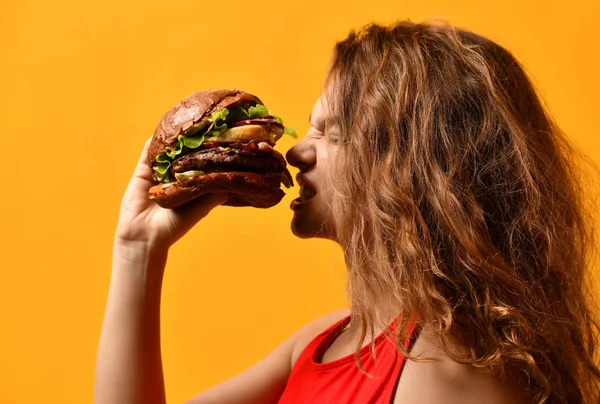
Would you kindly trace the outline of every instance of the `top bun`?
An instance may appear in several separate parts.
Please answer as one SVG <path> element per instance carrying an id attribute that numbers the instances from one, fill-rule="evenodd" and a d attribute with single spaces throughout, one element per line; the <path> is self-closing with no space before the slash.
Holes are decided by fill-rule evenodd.
<path id="1" fill-rule="evenodd" d="M 231 106 L 241 104 L 247 107 L 251 105 L 262 104 L 264 105 L 258 97 L 238 89 L 220 89 L 218 90 L 206 90 L 199 92 L 192 93 L 177 104 L 168 110 L 159 123 L 154 133 L 148 152 L 149 163 L 152 164 L 158 155 L 165 151 L 167 147 L 172 146 L 177 143 L 178 136 L 184 132 L 197 122 L 209 117 L 215 112 Z"/>

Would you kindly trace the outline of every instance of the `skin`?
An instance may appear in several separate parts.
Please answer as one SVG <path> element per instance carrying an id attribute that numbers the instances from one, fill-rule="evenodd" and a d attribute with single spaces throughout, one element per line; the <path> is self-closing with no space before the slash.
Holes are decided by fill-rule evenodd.
<path id="1" fill-rule="evenodd" d="M 333 143 L 324 141 L 324 130 L 327 108 L 323 96 L 317 102 L 311 114 L 311 127 L 303 139 L 290 149 L 286 155 L 286 159 L 290 165 L 297 167 L 300 171 L 296 177 L 297 182 L 301 187 L 299 198 L 300 203 L 292 203 L 291 207 L 294 212 L 291 225 L 292 232 L 297 236 L 303 238 L 317 237 L 330 239 L 335 241 L 335 231 L 330 219 L 332 215 L 329 206 L 331 196 L 326 192 L 327 188 L 325 182 L 330 162 L 337 150 L 337 146 Z"/>
<path id="2" fill-rule="evenodd" d="M 146 160 L 148 140 L 123 198 L 113 249 L 113 263 L 109 293 L 99 346 L 96 370 L 94 402 L 98 404 L 161 404 L 166 402 L 160 347 L 160 300 L 163 276 L 169 248 L 211 210 L 225 201 L 224 194 L 207 195 L 177 210 L 164 210 L 147 198 L 148 190 L 153 184 Z M 423 403 L 458 404 L 479 403 L 502 404 L 528 402 L 521 396 L 518 382 L 501 381 L 471 367 L 455 363 L 446 356 L 429 330 L 423 329 L 413 348 L 413 352 L 433 359 L 426 362 L 407 362 L 392 402 L 410 404 Z M 326 184 L 327 172 L 339 146 L 335 141 L 335 130 L 324 137 L 324 123 L 328 120 L 327 106 L 322 96 L 315 105 L 311 115 L 311 128 L 302 140 L 287 153 L 288 163 L 300 169 L 297 181 L 303 186 L 299 200 L 292 204 L 294 214 L 291 225 L 293 233 L 301 238 L 318 237 L 335 240 Z M 203 404 L 276 403 L 284 389 L 294 363 L 307 344 L 318 334 L 350 313 L 347 308 L 326 315 L 306 325 L 280 344 L 272 353 L 244 372 L 188 400 L 186 404 Z M 322 362 L 328 362 L 353 354 L 358 337 L 355 325 L 351 323 L 324 354 Z"/>

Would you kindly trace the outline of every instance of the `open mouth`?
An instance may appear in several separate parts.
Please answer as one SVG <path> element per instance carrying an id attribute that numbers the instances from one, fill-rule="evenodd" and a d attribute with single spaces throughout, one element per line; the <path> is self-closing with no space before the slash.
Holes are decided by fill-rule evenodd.
<path id="1" fill-rule="evenodd" d="M 316 190 L 313 188 L 304 184 L 300 187 L 300 188 L 298 200 L 301 202 L 305 202 L 315 197 L 316 195 Z"/>
<path id="2" fill-rule="evenodd" d="M 317 194 L 315 189 L 305 184 L 300 185 L 299 197 L 293 200 L 290 206 L 292 210 L 296 210 L 301 208 L 305 204 L 314 198 Z"/>

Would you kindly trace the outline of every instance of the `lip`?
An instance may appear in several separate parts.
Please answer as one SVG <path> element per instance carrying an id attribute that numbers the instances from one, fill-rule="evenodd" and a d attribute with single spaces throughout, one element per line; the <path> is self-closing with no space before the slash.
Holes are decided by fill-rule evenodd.
<path id="1" fill-rule="evenodd" d="M 306 200 L 301 200 L 299 195 L 299 197 L 293 200 L 290 205 L 290 209 L 294 211 L 302 210 L 304 208 L 309 204 L 310 204 L 313 198 Z M 311 188 L 316 194 L 316 189 L 312 182 L 304 175 L 299 172 L 296 176 L 296 183 L 301 187 L 303 186 Z"/>
<path id="2" fill-rule="evenodd" d="M 298 173 L 296 176 L 296 181 L 299 186 L 305 185 L 315 190 L 316 190 L 316 187 L 314 185 L 304 174 Z"/>
<path id="3" fill-rule="evenodd" d="M 304 208 L 310 203 L 312 199 L 307 201 L 300 201 L 298 197 L 291 202 L 290 207 L 291 210 L 296 211 L 302 210 Z"/>

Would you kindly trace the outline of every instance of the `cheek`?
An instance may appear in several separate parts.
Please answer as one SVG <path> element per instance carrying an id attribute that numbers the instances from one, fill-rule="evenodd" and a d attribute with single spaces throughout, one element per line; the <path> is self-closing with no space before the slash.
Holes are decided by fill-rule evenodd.
<path id="1" fill-rule="evenodd" d="M 335 147 L 331 143 L 324 139 L 321 140 L 316 148 L 316 152 L 318 164 L 324 166 L 329 166 L 330 162 L 337 152 Z"/>
<path id="2" fill-rule="evenodd" d="M 325 173 L 329 174 L 333 172 L 336 166 L 336 162 L 341 156 L 341 151 L 340 147 L 336 144 L 323 140 L 317 149 L 318 166 L 320 166 Z"/>
<path id="3" fill-rule="evenodd" d="M 337 153 L 337 149 L 324 141 L 319 141 L 315 146 L 315 152 L 316 164 L 314 168 L 313 180 L 317 189 L 317 193 L 308 206 L 303 210 L 294 212 L 294 216 L 292 222 L 292 230 L 295 235 L 302 238 L 318 237 L 332 239 L 334 233 L 331 206 L 331 202 L 333 199 L 332 181 L 335 181 L 333 173 L 334 169 L 334 160 Z"/>
<path id="4" fill-rule="evenodd" d="M 318 195 L 320 198 L 320 203 L 331 203 L 333 196 L 336 182 L 342 179 L 338 169 L 335 164 L 335 160 L 336 150 L 331 147 L 323 147 L 319 154 L 318 170 L 319 184 L 319 191 Z"/>

